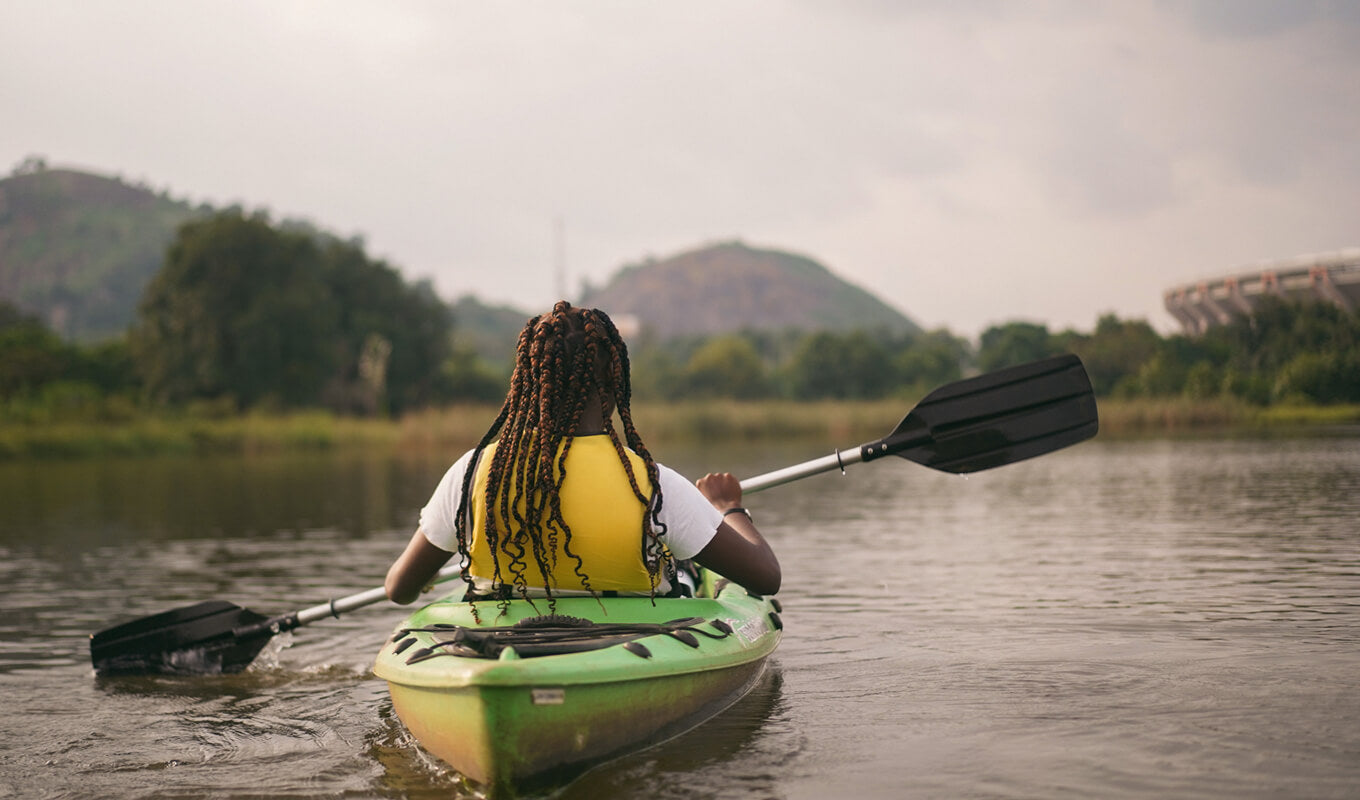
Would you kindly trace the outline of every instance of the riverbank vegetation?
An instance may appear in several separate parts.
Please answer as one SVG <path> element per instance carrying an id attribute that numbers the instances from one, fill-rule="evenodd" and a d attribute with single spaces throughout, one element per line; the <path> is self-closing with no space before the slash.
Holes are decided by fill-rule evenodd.
<path id="1" fill-rule="evenodd" d="M 437 456 L 460 452 L 478 440 L 496 413 L 495 405 L 457 404 L 413 412 L 398 418 L 345 416 L 322 410 L 218 416 L 183 413 L 136 414 L 114 422 L 72 419 L 34 424 L 0 423 L 0 458 L 134 456 L 158 454 L 261 454 L 287 451 L 383 448 Z M 914 404 L 908 399 L 814 401 L 717 399 L 637 404 L 634 413 L 639 427 L 652 444 L 777 440 L 805 440 L 831 448 L 855 445 L 884 436 Z M 1255 406 L 1236 400 L 1151 399 L 1099 399 L 1102 437 L 1166 436 L 1295 431 L 1331 425 L 1360 425 L 1360 404 Z"/>
<path id="2" fill-rule="evenodd" d="M 138 415 L 114 422 L 70 419 L 33 425 L 0 425 L 0 459 L 31 456 L 66 457 L 113 455 L 244 453 L 249 454 L 297 450 L 324 450 L 357 447 L 386 447 L 412 452 L 449 453 L 468 448 L 481 438 L 498 407 L 484 404 L 457 404 L 417 411 L 398 418 L 342 416 L 326 411 L 213 415 L 206 412 Z M 637 404 L 633 415 L 651 442 L 756 440 L 764 438 L 807 438 L 847 444 L 885 434 L 906 410 L 896 400 L 793 402 L 718 400 Z"/>
<path id="3" fill-rule="evenodd" d="M 83 345 L 64 340 L 34 318 L 0 301 L 0 457 L 167 452 L 240 452 L 349 446 L 456 447 L 479 438 L 504 391 L 509 365 L 480 358 L 446 306 L 426 284 L 409 285 L 387 264 L 369 259 L 359 241 L 342 241 L 234 210 L 181 225 L 161 270 L 143 296 L 137 320 L 123 338 Z M 917 333 L 785 330 L 662 339 L 643 333 L 630 342 L 638 418 L 653 439 L 823 436 L 840 445 L 882 435 L 920 398 L 937 386 L 974 374 L 1064 352 L 1081 355 L 1101 403 L 1102 431 L 1111 436 L 1360 422 L 1360 314 L 1330 305 L 1290 303 L 1267 297 L 1253 314 L 1213 328 L 1201 336 L 1161 335 L 1146 322 L 1102 315 L 1092 331 L 1051 331 L 1044 325 L 1018 321 L 990 327 L 975 344 L 944 329 Z"/>

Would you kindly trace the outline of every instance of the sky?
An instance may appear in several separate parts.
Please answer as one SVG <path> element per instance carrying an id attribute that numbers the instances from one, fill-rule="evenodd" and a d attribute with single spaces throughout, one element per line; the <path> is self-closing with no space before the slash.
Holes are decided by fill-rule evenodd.
<path id="1" fill-rule="evenodd" d="M 31 157 L 151 185 L 179 198 L 306 219 L 346 237 L 363 237 L 368 251 L 452 300 L 464 294 L 534 312 L 588 281 L 600 286 L 623 265 L 732 239 L 809 256 L 928 327 L 974 338 L 989 325 L 1018 320 L 1089 331 L 1104 312 L 1176 330 L 1161 301 L 1166 288 L 1270 261 L 1360 244 L 1360 0 L 922 0 L 591 0 L 394 2 L 0 0 L 0 173 Z"/>

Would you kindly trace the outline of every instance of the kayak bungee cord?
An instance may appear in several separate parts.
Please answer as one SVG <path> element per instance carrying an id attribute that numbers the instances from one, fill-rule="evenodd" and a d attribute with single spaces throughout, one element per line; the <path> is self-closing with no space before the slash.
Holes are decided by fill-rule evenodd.
<path id="1" fill-rule="evenodd" d="M 660 624 L 642 623 L 601 623 L 569 616 L 548 615 L 525 619 L 508 626 L 477 628 L 438 624 L 432 626 L 400 629 L 391 639 L 394 654 L 399 654 L 417 642 L 412 633 L 429 633 L 434 640 L 431 645 L 413 651 L 406 661 L 408 665 L 440 656 L 492 659 L 503 658 L 505 650 L 512 649 L 517 657 L 526 658 L 602 649 L 620 644 L 639 657 L 650 658 L 650 651 L 636 640 L 662 634 L 692 647 L 701 646 L 697 636 L 720 640 L 732 635 L 734 629 L 722 619 L 705 620 L 698 616 Z M 719 633 L 714 633 L 699 627 L 705 622 Z"/>

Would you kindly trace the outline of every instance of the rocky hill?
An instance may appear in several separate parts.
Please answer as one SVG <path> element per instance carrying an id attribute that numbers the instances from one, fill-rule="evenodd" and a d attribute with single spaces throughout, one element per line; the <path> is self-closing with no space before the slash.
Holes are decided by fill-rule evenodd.
<path id="1" fill-rule="evenodd" d="M 624 268 L 602 288 L 587 291 L 580 304 L 603 308 L 623 326 L 626 319 L 662 338 L 750 330 L 819 330 L 884 329 L 896 332 L 919 332 L 919 325 L 868 292 L 837 277 L 824 266 L 809 258 L 776 250 L 753 248 L 739 242 L 727 242 Z"/>
<path id="2" fill-rule="evenodd" d="M 166 249 L 179 225 L 199 212 L 189 204 L 117 179 L 66 169 L 49 169 L 40 161 L 30 161 L 0 182 L 0 298 L 42 318 L 57 333 L 74 340 L 91 341 L 117 336 L 127 329 L 146 283 L 160 269 Z"/>

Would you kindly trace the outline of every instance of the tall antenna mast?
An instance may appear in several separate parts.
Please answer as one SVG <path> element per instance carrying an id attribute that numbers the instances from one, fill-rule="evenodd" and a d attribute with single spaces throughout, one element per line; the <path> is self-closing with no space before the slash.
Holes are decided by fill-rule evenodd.
<path id="1" fill-rule="evenodd" d="M 554 219 L 554 275 L 556 296 L 553 300 L 567 299 L 566 276 L 565 231 L 563 216 L 559 215 Z"/>

